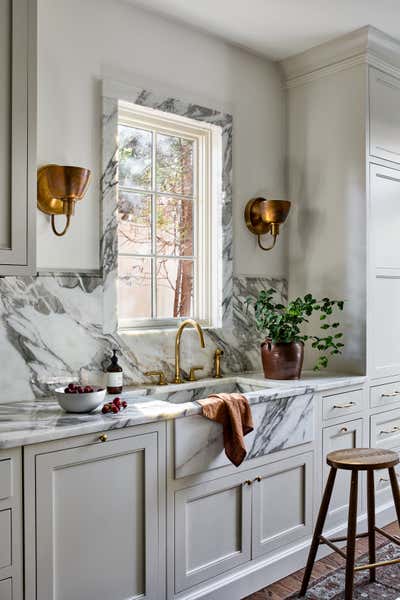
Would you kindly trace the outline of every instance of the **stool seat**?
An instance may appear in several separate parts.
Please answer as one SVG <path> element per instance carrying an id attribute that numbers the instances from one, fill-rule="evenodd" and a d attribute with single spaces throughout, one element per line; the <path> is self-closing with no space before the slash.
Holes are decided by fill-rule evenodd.
<path id="1" fill-rule="evenodd" d="M 363 471 L 373 471 L 373 470 L 389 468 L 396 466 L 400 461 L 398 453 L 390 450 L 369 448 L 360 448 L 356 449 L 345 449 L 332 452 L 327 455 L 327 464 L 337 469 L 341 469 Z"/>

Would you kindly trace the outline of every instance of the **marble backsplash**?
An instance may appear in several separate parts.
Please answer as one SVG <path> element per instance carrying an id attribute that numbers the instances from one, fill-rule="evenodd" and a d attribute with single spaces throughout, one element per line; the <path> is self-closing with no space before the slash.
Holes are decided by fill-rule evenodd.
<path id="1" fill-rule="evenodd" d="M 103 282 L 100 276 L 73 274 L 44 274 L 36 277 L 7 277 L 0 280 L 0 359 L 3 366 L 0 372 L 0 402 L 27 400 L 45 395 L 58 384 L 78 379 L 84 382 L 102 383 L 104 379 L 103 366 L 105 356 L 110 354 L 112 348 L 117 347 L 121 350 L 120 362 L 124 370 L 125 384 L 139 384 L 149 380 L 142 374 L 148 370 L 164 370 L 169 379 L 173 372 L 175 331 L 136 332 L 111 335 L 103 332 Z M 200 349 L 195 331 L 187 329 L 182 339 L 182 365 L 184 370 L 193 365 L 204 365 L 204 371 L 199 373 L 199 378 L 212 373 L 214 349 L 218 346 L 224 350 L 222 365 L 224 373 L 260 370 L 259 335 L 255 329 L 251 315 L 246 316 L 244 302 L 247 297 L 256 295 L 260 289 L 274 287 L 284 300 L 287 296 L 287 283 L 284 279 L 238 276 L 233 279 L 233 309 L 232 324 L 221 329 L 209 329 L 205 330 L 206 348 Z"/>

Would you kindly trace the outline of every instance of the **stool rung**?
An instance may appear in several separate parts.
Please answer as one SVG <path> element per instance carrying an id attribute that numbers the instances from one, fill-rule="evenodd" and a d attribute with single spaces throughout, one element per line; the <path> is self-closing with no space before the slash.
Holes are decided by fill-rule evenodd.
<path id="1" fill-rule="evenodd" d="M 400 538 L 396 536 L 393 536 L 382 529 L 376 526 L 375 527 L 375 531 L 381 535 L 385 537 L 394 543 L 400 546 Z"/>
<path id="2" fill-rule="evenodd" d="M 345 559 L 347 558 L 347 557 L 346 553 L 337 546 L 329 539 L 321 535 L 320 538 L 319 543 L 321 544 L 325 544 L 327 545 Z"/>
<path id="3" fill-rule="evenodd" d="M 343 536 L 339 537 L 329 538 L 331 542 L 339 542 L 346 541 L 347 543 L 347 536 Z M 368 532 L 363 532 L 356 535 L 356 539 L 360 539 L 363 538 L 368 537 Z"/>
<path id="4" fill-rule="evenodd" d="M 386 566 L 400 563 L 400 558 L 396 558 L 398 559 L 393 559 L 385 561 L 378 562 L 370 564 L 356 566 L 354 569 L 355 572 L 369 569 L 373 569 L 373 568 Z"/>

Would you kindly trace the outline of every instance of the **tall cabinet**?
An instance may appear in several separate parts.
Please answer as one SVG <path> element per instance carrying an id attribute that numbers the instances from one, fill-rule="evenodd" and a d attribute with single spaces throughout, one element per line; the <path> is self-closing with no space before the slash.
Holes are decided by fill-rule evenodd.
<path id="1" fill-rule="evenodd" d="M 0 5 L 0 199 L 0 275 L 25 275 L 33 273 L 35 267 L 36 163 L 36 29 L 37 10 L 36 0 L 1 0 Z"/>
<path id="2" fill-rule="evenodd" d="M 285 60 L 282 64 L 287 88 L 289 198 L 294 204 L 288 222 L 289 296 L 311 292 L 320 297 L 327 296 L 345 300 L 344 314 L 340 316 L 345 334 L 344 355 L 333 359 L 330 366 L 340 371 L 368 376 L 368 397 L 363 400 L 364 409 L 358 420 L 351 416 L 351 403 L 346 403 L 349 416 L 346 422 L 338 418 L 332 426 L 323 425 L 321 469 L 325 468 L 325 455 L 333 448 L 363 446 L 380 447 L 400 451 L 400 395 L 400 43 L 371 27 L 365 27 L 348 35 Z M 382 524 L 394 519 L 387 477 L 381 473 L 376 478 L 377 502 Z M 347 518 L 348 484 L 346 493 L 335 499 L 329 518 L 332 525 L 343 524 Z M 307 367 L 312 367 L 315 357 L 309 354 Z"/>
<path id="3" fill-rule="evenodd" d="M 400 376 L 400 81 L 400 43 L 371 27 L 365 27 L 342 38 L 312 49 L 283 62 L 287 88 L 288 130 L 289 196 L 293 202 L 293 209 L 289 223 L 289 291 L 291 295 L 310 290 L 316 294 L 345 299 L 344 321 L 346 336 L 344 353 L 334 364 L 342 371 L 369 375 L 371 383 Z"/>

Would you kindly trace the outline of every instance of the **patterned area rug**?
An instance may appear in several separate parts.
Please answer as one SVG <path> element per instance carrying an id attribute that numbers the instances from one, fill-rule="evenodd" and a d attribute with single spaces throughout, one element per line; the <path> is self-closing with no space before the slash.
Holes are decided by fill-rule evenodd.
<path id="1" fill-rule="evenodd" d="M 369 583 L 368 575 L 368 571 L 364 571 L 360 572 L 355 575 L 355 584 L 353 600 L 377 600 L 400 600 L 400 564 L 377 568 L 376 571 L 376 583 Z M 306 600 L 344 600 L 345 575 L 345 571 L 343 567 L 332 572 L 328 575 L 320 579 L 315 581 L 310 585 L 306 596 Z M 390 543 L 377 549 L 377 561 L 389 560 L 395 558 L 400 558 L 400 547 Z M 368 562 L 368 555 L 364 555 L 356 561 L 359 564 Z M 292 598 L 298 598 L 297 593 L 289 597 Z"/>

